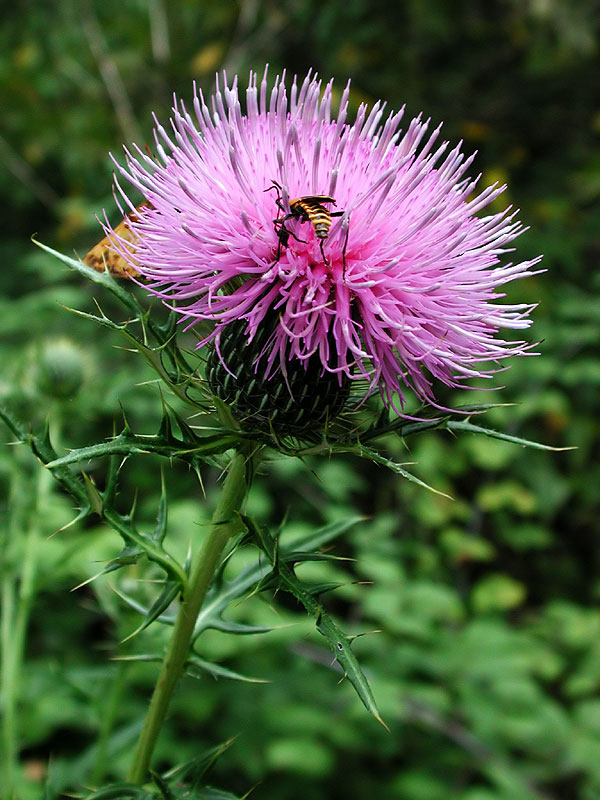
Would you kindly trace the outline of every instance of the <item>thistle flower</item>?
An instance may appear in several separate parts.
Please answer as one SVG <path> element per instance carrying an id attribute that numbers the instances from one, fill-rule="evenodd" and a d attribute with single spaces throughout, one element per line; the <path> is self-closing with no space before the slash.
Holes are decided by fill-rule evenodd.
<path id="1" fill-rule="evenodd" d="M 288 94 L 283 78 L 277 77 L 269 93 L 266 70 L 261 83 L 251 72 L 243 114 L 236 77 L 229 86 L 225 76 L 208 104 L 196 89 L 191 110 L 175 98 L 170 132 L 156 120 L 156 161 L 138 147 L 126 151 L 126 166 L 117 166 L 122 176 L 143 194 L 147 202 L 131 222 L 136 251 L 113 235 L 113 246 L 139 271 L 148 290 L 174 306 L 190 326 L 210 320 L 213 329 L 201 344 L 213 339 L 219 363 L 235 379 L 244 345 L 249 345 L 254 371 L 265 386 L 278 375 L 289 385 L 289 375 L 317 362 L 320 377 L 342 387 L 355 380 L 367 381 L 368 392 L 378 389 L 386 405 L 403 409 L 407 387 L 422 400 L 435 404 L 434 379 L 452 387 L 493 374 L 506 357 L 528 353 L 528 343 L 497 338 L 501 329 L 523 330 L 530 325 L 531 304 L 499 304 L 504 283 L 531 275 L 538 260 L 503 264 L 511 242 L 524 230 L 512 210 L 478 216 L 505 188 L 495 185 L 477 192 L 478 179 L 466 177 L 473 158 L 439 140 L 440 127 L 430 132 L 430 123 L 419 116 L 401 131 L 402 110 L 384 115 L 385 103 L 359 107 L 354 123 L 347 122 L 349 84 L 343 92 L 336 115 L 332 115 L 333 86 L 309 73 L 299 86 L 294 78 Z M 224 356 L 219 345 L 234 330 L 237 345 Z M 302 214 L 297 199 L 309 201 L 308 213 Z M 226 363 L 236 352 L 236 366 Z"/>

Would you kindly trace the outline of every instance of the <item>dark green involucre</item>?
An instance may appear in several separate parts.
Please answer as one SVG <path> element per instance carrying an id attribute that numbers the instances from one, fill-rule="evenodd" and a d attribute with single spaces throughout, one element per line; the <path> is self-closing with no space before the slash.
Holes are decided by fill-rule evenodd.
<path id="1" fill-rule="evenodd" d="M 349 401 L 351 380 L 341 373 L 331 373 L 324 370 L 318 353 L 303 362 L 295 357 L 285 361 L 284 371 L 275 364 L 267 378 L 267 365 L 274 325 L 268 321 L 260 327 L 252 341 L 248 343 L 245 319 L 227 325 L 221 334 L 218 347 L 212 344 L 207 364 L 206 375 L 211 392 L 231 407 L 244 429 L 271 432 L 281 436 L 294 436 L 308 439 L 319 438 L 323 428 L 343 411 Z"/>

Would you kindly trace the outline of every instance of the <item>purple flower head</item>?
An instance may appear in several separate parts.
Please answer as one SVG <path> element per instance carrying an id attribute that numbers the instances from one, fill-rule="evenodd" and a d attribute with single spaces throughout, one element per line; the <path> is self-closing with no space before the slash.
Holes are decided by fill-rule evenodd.
<path id="1" fill-rule="evenodd" d="M 471 378 L 490 376 L 506 356 L 526 354 L 529 344 L 497 338 L 500 328 L 527 329 L 531 304 L 499 304 L 500 287 L 514 279 L 529 276 L 539 259 L 515 264 L 502 262 L 511 242 L 524 230 L 512 210 L 477 217 L 505 188 L 493 186 L 476 193 L 477 179 L 465 177 L 473 158 L 439 140 L 439 128 L 429 132 L 429 120 L 413 119 L 404 131 L 400 127 L 403 111 L 384 114 L 385 104 L 361 105 L 353 123 L 347 122 L 349 86 L 343 92 L 336 116 L 332 114 L 332 81 L 325 86 L 312 74 L 288 90 L 279 76 L 269 92 L 266 71 L 261 83 L 251 72 L 243 114 L 236 77 L 230 87 L 225 76 L 209 103 L 195 90 L 192 110 L 175 100 L 170 130 L 156 122 L 156 161 L 136 146 L 119 172 L 149 201 L 131 226 L 136 237 L 135 255 L 115 236 L 115 246 L 144 277 L 146 288 L 170 304 L 192 325 L 201 320 L 215 323 L 209 338 L 217 344 L 227 326 L 243 319 L 246 342 L 252 342 L 262 324 L 272 325 L 268 349 L 259 365 L 270 374 L 285 370 L 291 359 L 319 358 L 324 371 L 367 381 L 371 390 L 377 387 L 388 406 L 397 391 L 402 408 L 406 386 L 426 401 L 435 403 L 431 379 L 456 387 Z"/>

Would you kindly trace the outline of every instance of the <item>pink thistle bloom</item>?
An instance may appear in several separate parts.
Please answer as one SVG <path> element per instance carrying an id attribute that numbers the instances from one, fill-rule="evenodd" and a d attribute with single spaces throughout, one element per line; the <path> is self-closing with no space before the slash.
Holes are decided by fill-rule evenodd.
<path id="1" fill-rule="evenodd" d="M 402 110 L 384 115 L 385 103 L 359 107 L 355 123 L 347 123 L 349 85 L 343 91 L 336 117 L 332 115 L 332 81 L 325 86 L 311 74 L 288 92 L 279 76 L 269 93 L 266 72 L 259 85 L 253 72 L 246 93 L 246 113 L 241 112 L 237 81 L 218 83 L 209 107 L 200 92 L 194 92 L 192 111 L 175 99 L 170 131 L 156 122 L 155 134 L 158 162 L 134 145 L 119 173 L 149 201 L 131 226 L 136 237 L 135 256 L 115 237 L 115 246 L 146 280 L 145 286 L 177 310 L 192 325 L 201 320 L 215 323 L 210 338 L 217 341 L 228 324 L 244 319 L 246 340 L 250 343 L 267 315 L 274 330 L 260 367 L 272 375 L 293 359 L 319 358 L 324 371 L 367 381 L 371 391 L 377 387 L 388 406 L 397 391 L 402 408 L 406 386 L 422 399 L 435 404 L 432 378 L 456 388 L 469 379 L 491 376 L 507 356 L 528 354 L 530 344 L 496 337 L 500 329 L 523 330 L 530 325 L 531 304 L 499 304 L 503 284 L 534 274 L 539 258 L 515 264 L 502 262 L 511 242 L 524 230 L 512 210 L 477 217 L 506 187 L 492 186 L 476 193 L 477 180 L 465 176 L 474 158 L 439 140 L 439 127 L 429 132 L 429 121 L 417 116 L 401 131 Z M 297 215 L 278 223 L 273 221 L 290 213 L 290 200 L 315 195 L 325 196 L 321 206 L 335 213 L 324 238 L 317 237 L 314 223 Z M 281 186 L 280 208 L 273 182 Z"/>

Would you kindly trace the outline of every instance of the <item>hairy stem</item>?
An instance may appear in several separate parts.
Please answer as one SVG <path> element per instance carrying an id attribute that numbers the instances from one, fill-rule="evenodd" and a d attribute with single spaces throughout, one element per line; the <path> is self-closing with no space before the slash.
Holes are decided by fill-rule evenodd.
<path id="1" fill-rule="evenodd" d="M 220 499 L 213 515 L 211 524 L 190 579 L 187 593 L 181 603 L 170 642 L 150 704 L 144 725 L 137 746 L 129 778 L 131 782 L 141 784 L 145 782 L 153 752 L 168 709 L 170 700 L 184 668 L 195 623 L 225 546 L 229 540 L 239 529 L 235 514 L 240 507 L 246 493 L 246 460 L 244 455 L 237 453 L 233 457 L 224 483 Z"/>

